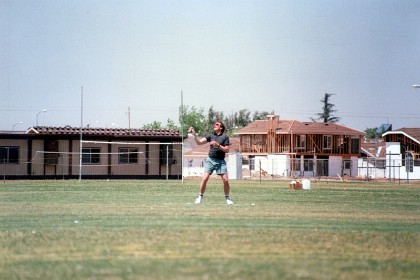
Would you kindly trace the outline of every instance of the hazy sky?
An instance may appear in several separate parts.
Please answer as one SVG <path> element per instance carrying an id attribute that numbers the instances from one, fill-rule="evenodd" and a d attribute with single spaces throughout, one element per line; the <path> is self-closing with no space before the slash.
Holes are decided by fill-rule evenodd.
<path id="1" fill-rule="evenodd" d="M 420 84 L 420 0 L 275 0 L 271 1 L 189 0 L 50 0 L 44 1 L 0 0 L 0 130 L 22 130 L 34 125 L 38 116 L 39 125 L 60 126 L 79 126 L 81 121 L 81 87 L 83 87 L 84 114 L 83 123 L 101 127 L 128 127 L 128 108 L 130 107 L 131 127 L 139 127 L 157 120 L 165 126 L 169 118 L 177 123 L 182 90 L 184 105 L 208 110 L 211 106 L 227 115 L 242 109 L 253 111 L 274 111 L 280 118 L 307 121 L 322 109 L 321 99 L 326 92 L 335 94 L 332 100 L 338 110 L 335 115 L 342 118 L 340 123 L 359 130 L 391 123 L 394 129 L 405 127 L 420 127 L 420 89 L 414 89 L 412 84 Z"/>

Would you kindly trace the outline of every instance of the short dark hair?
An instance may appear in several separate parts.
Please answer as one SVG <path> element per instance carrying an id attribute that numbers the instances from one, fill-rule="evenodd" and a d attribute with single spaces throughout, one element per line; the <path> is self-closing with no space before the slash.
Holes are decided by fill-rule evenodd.
<path id="1" fill-rule="evenodd" d="M 225 126 L 223 122 L 218 120 L 217 119 L 215 123 L 219 123 L 221 128 L 222 133 L 224 133 L 225 129 Z"/>

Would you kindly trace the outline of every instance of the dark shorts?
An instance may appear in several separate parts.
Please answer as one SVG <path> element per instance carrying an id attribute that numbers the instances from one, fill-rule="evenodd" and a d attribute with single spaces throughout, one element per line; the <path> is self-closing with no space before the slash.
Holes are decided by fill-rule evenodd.
<path id="1" fill-rule="evenodd" d="M 220 175 L 228 173 L 227 172 L 227 168 L 226 161 L 223 159 L 219 159 L 208 157 L 205 161 L 205 165 L 204 170 L 205 172 L 211 174 L 215 171 L 216 171 L 216 174 Z"/>

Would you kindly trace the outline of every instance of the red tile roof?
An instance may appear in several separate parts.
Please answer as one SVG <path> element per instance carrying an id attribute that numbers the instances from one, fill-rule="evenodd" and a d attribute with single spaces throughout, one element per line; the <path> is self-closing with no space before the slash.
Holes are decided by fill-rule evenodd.
<path id="1" fill-rule="evenodd" d="M 375 139 L 371 139 L 365 138 L 361 143 L 361 148 L 369 157 L 378 158 L 385 158 L 386 156 L 386 143 L 383 138 Z"/>
<path id="2" fill-rule="evenodd" d="M 144 129 L 130 128 L 132 129 L 124 128 L 94 128 L 87 127 L 83 128 L 83 135 L 96 136 L 131 136 L 135 137 L 141 136 L 145 137 L 149 136 L 172 137 L 181 137 L 180 133 L 176 130 L 158 129 Z M 67 126 L 63 127 L 57 127 L 35 126 L 26 131 L 26 134 L 53 135 L 76 135 L 80 134 L 80 128 Z"/>

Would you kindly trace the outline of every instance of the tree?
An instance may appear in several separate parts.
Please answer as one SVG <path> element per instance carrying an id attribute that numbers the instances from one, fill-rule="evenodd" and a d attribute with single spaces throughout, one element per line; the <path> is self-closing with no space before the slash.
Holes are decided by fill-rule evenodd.
<path id="1" fill-rule="evenodd" d="M 206 119 L 204 115 L 204 109 L 202 108 L 198 109 L 194 106 L 191 107 L 191 110 L 188 106 L 184 105 L 179 107 L 180 114 L 179 112 L 180 120 L 179 118 L 180 123 L 183 123 L 183 135 L 186 135 L 189 127 L 194 127 L 195 130 L 198 135 L 202 134 L 206 132 Z"/>
<path id="2" fill-rule="evenodd" d="M 262 112 L 256 111 L 255 111 L 253 115 L 253 121 L 258 120 L 266 120 L 268 115 L 274 115 L 274 111 L 273 111 L 270 113 L 266 111 L 260 111 Z"/>
<path id="3" fill-rule="evenodd" d="M 163 123 L 156 121 L 151 122 L 153 123 L 145 124 L 143 127 L 143 129 L 163 129 L 162 124 Z"/>
<path id="4" fill-rule="evenodd" d="M 143 125 L 143 129 L 163 129 L 174 130 L 179 129 L 175 124 L 173 120 L 169 119 L 167 119 L 167 125 L 165 126 L 163 126 L 161 122 L 155 121 L 154 121 L 151 123 Z"/>
<path id="5" fill-rule="evenodd" d="M 174 121 L 170 119 L 167 119 L 167 124 L 166 129 L 173 130 L 179 129 L 180 128 L 176 126 Z"/>
<path id="6" fill-rule="evenodd" d="M 367 139 L 368 138 L 382 138 L 382 135 L 387 132 L 392 130 L 392 125 L 390 124 L 382 124 L 381 126 L 373 128 L 367 128 L 365 131 Z"/>
<path id="7" fill-rule="evenodd" d="M 235 130 L 239 129 L 248 125 L 251 121 L 251 112 L 247 109 L 243 109 L 238 112 L 232 112 L 232 114 L 225 116 L 224 112 L 215 110 L 212 105 L 209 109 L 206 118 L 203 108 L 196 108 L 195 106 L 189 107 L 185 105 L 183 106 L 179 106 L 179 120 L 183 125 L 183 131 L 179 131 L 185 136 L 189 127 L 193 127 L 198 135 L 203 135 L 209 132 L 213 131 L 213 125 L 216 120 L 224 122 L 226 129 L 226 133 L 231 136 Z M 168 118 L 166 126 L 160 122 L 154 121 L 143 126 L 144 129 L 155 129 L 182 130 L 176 126 L 174 121 Z M 265 111 L 256 111 L 253 115 L 253 120 L 266 120 L 268 115 L 274 115 L 274 110 L 270 113 Z"/>
<path id="8" fill-rule="evenodd" d="M 248 125 L 251 121 L 250 116 L 251 112 L 247 109 L 242 109 L 236 114 L 235 115 L 235 126 L 240 127 L 244 127 Z"/>
<path id="9" fill-rule="evenodd" d="M 213 109 L 213 105 L 209 108 L 208 112 L 208 116 L 205 128 L 206 131 L 212 131 L 213 129 L 213 124 L 218 120 L 224 122 L 227 127 L 226 120 L 224 117 L 224 113 L 221 111 L 216 111 Z"/>
<path id="10" fill-rule="evenodd" d="M 327 93 L 325 93 L 324 98 L 320 100 L 323 104 L 322 113 L 315 114 L 319 117 L 315 119 L 313 118 L 310 119 L 315 122 L 316 121 L 321 120 L 324 122 L 337 122 L 341 119 L 339 117 L 333 116 L 333 113 L 337 111 L 333 109 L 335 105 L 331 103 L 330 102 L 330 97 L 335 94 Z"/>
<path id="11" fill-rule="evenodd" d="M 378 135 L 377 130 L 379 129 L 376 127 L 374 128 L 368 128 L 365 130 L 366 136 L 366 138 L 379 138 Z"/>

